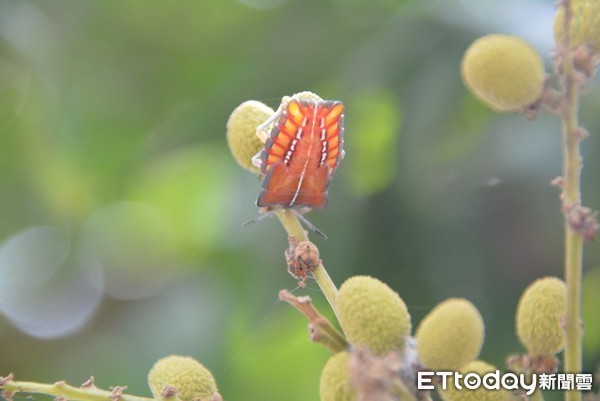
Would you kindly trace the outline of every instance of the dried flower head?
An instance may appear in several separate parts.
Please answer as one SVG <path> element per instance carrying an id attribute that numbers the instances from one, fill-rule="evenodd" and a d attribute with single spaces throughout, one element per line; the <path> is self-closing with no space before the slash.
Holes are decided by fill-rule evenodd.
<path id="1" fill-rule="evenodd" d="M 587 241 L 592 241 L 596 236 L 600 227 L 598 221 L 598 212 L 586 207 L 582 207 L 581 205 L 567 203 L 562 207 L 565 214 L 567 223 L 571 229 L 583 237 Z"/>
<path id="2" fill-rule="evenodd" d="M 288 237 L 289 247 L 285 252 L 285 256 L 288 267 L 288 270 L 293 277 L 299 280 L 299 284 L 303 287 L 305 286 L 305 281 L 308 277 L 321 262 L 319 255 L 319 249 L 311 241 L 299 241 L 294 237 Z"/>

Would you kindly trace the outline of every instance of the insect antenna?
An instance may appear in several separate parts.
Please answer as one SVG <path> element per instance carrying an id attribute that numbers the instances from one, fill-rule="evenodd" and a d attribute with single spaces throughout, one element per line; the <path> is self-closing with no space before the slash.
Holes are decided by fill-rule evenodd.
<path id="1" fill-rule="evenodd" d="M 256 217 L 250 220 L 243 223 L 242 226 L 243 227 L 244 227 L 249 225 L 260 221 L 267 217 L 271 216 L 271 215 L 275 212 L 271 210 L 260 214 Z"/>
<path id="2" fill-rule="evenodd" d="M 305 218 L 300 212 L 294 209 L 292 209 L 293 212 L 304 225 L 311 230 L 326 240 L 328 239 L 327 235 L 322 231 Z"/>
<path id="3" fill-rule="evenodd" d="M 321 230 L 314 225 L 308 220 L 304 217 L 300 211 L 294 209 L 290 209 L 294 214 L 306 227 L 314 232 L 318 235 L 327 240 L 328 238 L 326 234 Z M 275 210 L 271 210 L 260 214 L 256 217 L 250 220 L 243 223 L 242 228 L 249 225 L 260 221 L 267 217 L 268 217 L 274 214 Z"/>

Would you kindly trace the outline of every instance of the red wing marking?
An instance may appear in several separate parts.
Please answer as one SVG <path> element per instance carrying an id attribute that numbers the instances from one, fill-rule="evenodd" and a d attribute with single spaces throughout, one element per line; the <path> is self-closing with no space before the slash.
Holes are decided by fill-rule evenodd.
<path id="1" fill-rule="evenodd" d="M 281 162 L 277 162 L 268 172 L 256 205 L 260 207 L 273 206 L 291 207 L 298 206 L 306 206 L 319 209 L 324 207 L 328 201 L 327 188 L 330 180 L 328 163 L 318 168 L 316 173 L 308 178 L 304 178 L 300 184 L 300 178 L 289 174 L 289 168 Z"/>
<path id="2" fill-rule="evenodd" d="M 343 121 L 344 117 L 343 112 L 344 108 L 343 104 L 338 102 L 333 105 L 329 112 L 325 117 L 327 151 L 325 160 L 329 165 L 333 174 L 337 168 L 343 156 L 343 140 L 344 136 Z"/>
<path id="3" fill-rule="evenodd" d="M 329 172 L 329 164 L 324 164 L 318 168 L 316 173 L 308 179 L 305 179 L 301 191 L 299 191 L 296 199 L 293 205 L 300 205 L 318 209 L 322 208 L 326 205 L 328 198 L 327 190 L 330 179 Z"/>
<path id="4" fill-rule="evenodd" d="M 283 207 L 306 206 L 314 208 L 324 207 L 327 201 L 327 190 L 329 183 L 343 156 L 343 135 L 344 105 L 337 101 L 320 101 L 292 98 L 282 112 L 276 125 L 272 130 L 261 153 L 261 171 L 264 178 L 262 190 L 257 202 L 257 206 L 278 206 Z"/>
<path id="5" fill-rule="evenodd" d="M 293 181 L 295 181 L 288 176 L 287 168 L 283 162 L 277 162 L 271 167 L 264 180 L 262 189 L 257 202 L 257 206 L 261 207 L 288 203 L 291 198 L 293 197 L 295 189 Z"/>

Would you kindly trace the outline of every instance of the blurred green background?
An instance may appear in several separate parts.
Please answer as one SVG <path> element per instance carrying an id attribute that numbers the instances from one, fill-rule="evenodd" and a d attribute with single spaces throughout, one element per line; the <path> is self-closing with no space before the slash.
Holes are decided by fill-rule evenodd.
<path id="1" fill-rule="evenodd" d="M 172 353 L 193 355 L 214 372 L 225 400 L 318 400 L 318 377 L 329 352 L 309 342 L 305 319 L 290 307 L 276 301 L 279 289 L 297 287 L 286 271 L 283 255 L 287 242 L 284 230 L 274 218 L 242 228 L 240 224 L 258 215 L 254 202 L 261 186 L 258 178 L 236 166 L 225 143 L 225 124 L 232 109 L 247 99 L 261 100 L 276 109 L 282 96 L 306 90 L 346 102 L 346 157 L 330 188 L 330 201 L 327 209 L 309 214 L 310 220 L 330 236 L 327 241 L 312 235 L 333 280 L 339 284 L 353 274 L 367 274 L 380 278 L 400 293 L 412 314 L 414 328 L 431 307 L 447 297 L 466 297 L 479 307 L 487 326 L 482 358 L 503 367 L 505 355 L 522 350 L 514 333 L 514 313 L 520 292 L 536 277 L 562 274 L 562 226 L 557 189 L 548 182 L 561 173 L 559 119 L 544 113 L 531 122 L 518 115 L 497 115 L 478 103 L 464 88 L 458 71 L 462 53 L 475 38 L 491 32 L 521 35 L 541 51 L 551 71 L 553 1 L 383 0 L 16 1 L 0 0 L 0 376 L 13 371 L 18 379 L 47 382 L 63 379 L 78 385 L 94 374 L 98 386 L 128 385 L 130 394 L 149 395 L 145 376 L 155 360 Z M 592 135 L 584 141 L 584 204 L 600 208 L 600 86 L 597 79 L 589 85 L 581 109 L 581 119 Z M 597 240 L 585 247 L 585 371 L 594 371 L 600 362 L 600 246 Z M 329 310 L 313 281 L 295 293 L 311 295 L 324 312 Z"/>

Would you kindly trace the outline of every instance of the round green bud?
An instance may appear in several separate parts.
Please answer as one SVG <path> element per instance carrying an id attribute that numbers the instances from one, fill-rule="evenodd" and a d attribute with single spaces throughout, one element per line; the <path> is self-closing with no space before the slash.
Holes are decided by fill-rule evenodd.
<path id="1" fill-rule="evenodd" d="M 514 397 L 506 390 L 501 388 L 497 390 L 487 389 L 482 386 L 476 389 L 471 389 L 467 388 L 460 383 L 462 388 L 459 390 L 454 384 L 454 380 L 450 377 L 446 391 L 438 385 L 438 392 L 444 401 L 514 401 Z M 494 372 L 498 369 L 495 366 L 479 360 L 475 360 L 468 363 L 459 369 L 459 373 L 465 375 L 469 373 L 475 373 L 481 377 L 488 373 Z"/>
<path id="2" fill-rule="evenodd" d="M 347 352 L 339 352 L 330 358 L 325 365 L 322 371 L 320 381 L 320 401 L 355 401 L 357 398 L 356 392 L 350 387 L 349 378 L 349 366 L 350 354 Z"/>
<path id="3" fill-rule="evenodd" d="M 522 110 L 540 98 L 544 87 L 545 75 L 543 62 L 538 52 L 530 45 L 520 38 L 506 35 L 489 35 L 474 41 L 464 54 L 461 65 L 461 74 L 466 85 L 475 96 L 494 110 L 501 112 Z"/>
<path id="4" fill-rule="evenodd" d="M 257 101 L 250 100 L 243 103 L 236 108 L 231 114 L 227 123 L 227 142 L 233 156 L 239 165 L 255 173 L 260 173 L 260 169 L 252 164 L 252 157 L 260 151 L 264 144 L 261 142 L 256 133 L 257 127 L 270 118 L 274 113 L 273 109 L 262 103 Z"/>
<path id="5" fill-rule="evenodd" d="M 596 51 L 600 51 L 600 2 L 596 0 L 571 0 L 572 14 L 569 39 L 571 50 L 582 45 L 589 45 Z M 559 7 L 556 13 L 554 23 L 554 34 L 555 40 L 558 45 L 562 44 L 564 37 L 564 7 Z"/>
<path id="6" fill-rule="evenodd" d="M 311 100 L 316 102 L 324 100 L 321 97 L 314 93 L 309 91 L 303 91 L 295 94 L 292 97 L 302 100 Z M 287 97 L 283 98 L 287 100 Z"/>
<path id="7" fill-rule="evenodd" d="M 410 316 L 404 303 L 397 293 L 381 281 L 368 276 L 354 276 L 342 284 L 335 302 L 337 314 L 341 325 L 348 339 L 353 345 L 366 347 L 375 354 L 381 356 L 394 349 L 403 350 L 411 329 Z"/>
<path id="8" fill-rule="evenodd" d="M 530 356 L 551 356 L 561 351 L 564 346 L 564 330 L 560 320 L 565 316 L 566 298 L 566 286 L 563 281 L 555 277 L 545 277 L 535 281 L 525 290 L 520 299 L 516 314 L 516 324 L 517 334 L 521 342 L 527 349 Z"/>
<path id="9" fill-rule="evenodd" d="M 183 401 L 212 401 L 215 396 L 218 392 L 215 380 L 210 371 L 193 358 L 189 357 L 171 355 L 156 362 L 150 371 L 148 377 L 148 382 L 153 395 L 156 400 L 163 398 L 163 391 L 168 387 L 173 388 L 177 390 L 177 396 Z"/>
<path id="10" fill-rule="evenodd" d="M 484 325 L 482 317 L 475 306 L 465 299 L 452 298 L 441 303 L 428 313 L 421 322 L 416 333 L 417 351 L 422 364 L 429 369 L 438 370 L 455 370 L 478 357 L 482 347 L 484 338 Z"/>

